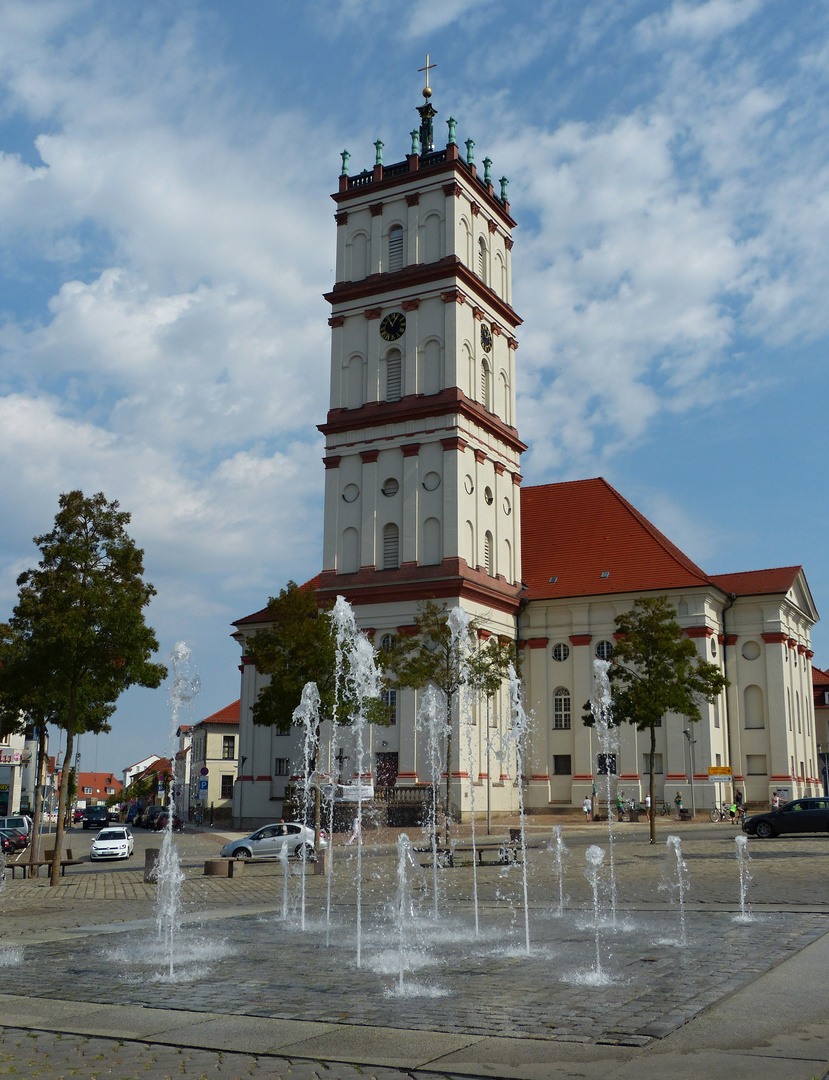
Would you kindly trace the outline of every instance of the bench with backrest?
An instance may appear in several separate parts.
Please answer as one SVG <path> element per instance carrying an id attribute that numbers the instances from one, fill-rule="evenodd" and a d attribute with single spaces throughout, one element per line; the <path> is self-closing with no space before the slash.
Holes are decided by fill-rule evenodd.
<path id="1" fill-rule="evenodd" d="M 16 876 L 15 872 L 18 868 L 23 871 L 22 877 L 26 877 L 30 867 L 34 870 L 32 876 L 38 877 L 41 867 L 51 867 L 54 854 L 54 850 L 46 849 L 44 859 L 32 862 L 26 861 L 7 863 L 12 872 L 12 879 Z M 60 860 L 60 875 L 65 876 L 66 866 L 81 865 L 83 860 L 73 858 L 73 852 L 71 848 L 67 848 L 64 853 L 66 857 Z"/>
<path id="2" fill-rule="evenodd" d="M 455 858 L 458 854 L 475 852 L 478 865 L 510 865 L 520 862 L 520 846 L 512 842 L 503 842 L 484 842 L 474 844 L 458 843 L 448 847 L 438 846 L 436 851 L 440 864 L 449 867 L 455 866 Z M 428 854 L 432 848 L 419 849 Z M 487 858 L 488 855 L 494 855 L 494 858 Z"/>

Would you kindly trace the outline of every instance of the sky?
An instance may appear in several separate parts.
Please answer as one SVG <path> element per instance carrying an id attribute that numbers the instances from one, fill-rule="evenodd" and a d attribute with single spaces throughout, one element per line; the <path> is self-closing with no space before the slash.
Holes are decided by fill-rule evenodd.
<path id="1" fill-rule="evenodd" d="M 39 560 L 31 538 L 50 529 L 63 490 L 102 491 L 132 515 L 129 531 L 145 552 L 146 577 L 158 591 L 148 611 L 164 662 L 181 639 L 188 643 L 203 686 L 190 720 L 209 715 L 239 697 L 239 648 L 231 638 L 233 620 L 257 610 L 289 580 L 304 581 L 320 570 L 323 480 L 321 423 L 328 409 L 329 309 L 321 297 L 334 281 L 334 203 L 343 148 L 355 173 L 374 163 L 374 139 L 383 139 L 387 164 L 407 154 L 429 52 L 438 144 L 451 114 L 460 142 L 474 138 L 476 159 L 492 158 L 494 177 L 507 176 L 515 230 L 513 302 L 523 322 L 517 359 L 519 434 L 530 447 L 522 462 L 525 485 L 602 475 L 710 574 L 803 564 L 818 609 L 829 619 L 826 500 L 820 495 L 826 441 L 819 403 L 828 399 L 829 279 L 829 7 L 820 0 L 554 0 L 313 0 L 149 0 L 127 5 L 97 0 L 0 0 L 0 621 L 12 614 L 19 574 Z M 120 701 L 110 734 L 81 740 L 82 769 L 116 770 L 171 747 L 170 706 L 164 690 L 131 689 Z M 814 664 L 829 668 L 829 621 L 813 631 Z"/>

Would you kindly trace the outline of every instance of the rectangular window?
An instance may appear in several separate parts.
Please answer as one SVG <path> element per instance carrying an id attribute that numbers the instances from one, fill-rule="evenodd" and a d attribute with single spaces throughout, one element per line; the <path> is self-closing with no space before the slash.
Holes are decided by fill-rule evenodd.
<path id="1" fill-rule="evenodd" d="M 571 703 L 570 694 L 565 690 L 559 689 L 555 691 L 553 702 L 554 708 L 554 730 L 569 730 L 571 727 Z"/>
<path id="2" fill-rule="evenodd" d="M 290 758 L 275 758 L 274 776 L 285 776 L 289 775 L 290 765 Z"/>
<path id="3" fill-rule="evenodd" d="M 554 755 L 554 775 L 572 775 L 571 759 L 571 755 Z"/>
<path id="4" fill-rule="evenodd" d="M 597 771 L 598 775 L 616 775 L 616 754 L 597 754 Z"/>
<path id="5" fill-rule="evenodd" d="M 746 755 L 746 770 L 748 775 L 765 775 L 767 771 L 767 760 L 766 755 Z"/>
<path id="6" fill-rule="evenodd" d="M 381 699 L 388 710 L 389 722 L 392 726 L 397 723 L 397 691 L 392 689 L 381 692 Z"/>
<path id="7" fill-rule="evenodd" d="M 229 736 L 225 735 L 222 740 L 222 760 L 234 760 L 236 755 L 235 752 L 235 736 L 231 735 Z"/>
<path id="8" fill-rule="evenodd" d="M 221 777 L 221 793 L 220 797 L 223 799 L 232 799 L 233 791 L 234 778 L 232 774 L 223 774 Z"/>
<path id="9" fill-rule="evenodd" d="M 654 753 L 654 775 L 659 775 L 663 774 L 663 755 L 660 753 Z M 643 754 L 643 775 L 650 775 L 650 754 Z"/>
<path id="10" fill-rule="evenodd" d="M 715 701 L 713 706 L 714 722 L 714 729 L 720 729 L 720 723 L 719 702 Z"/>
<path id="11" fill-rule="evenodd" d="M 91 787 L 85 787 L 82 789 L 84 795 L 92 795 L 93 793 L 93 788 Z"/>

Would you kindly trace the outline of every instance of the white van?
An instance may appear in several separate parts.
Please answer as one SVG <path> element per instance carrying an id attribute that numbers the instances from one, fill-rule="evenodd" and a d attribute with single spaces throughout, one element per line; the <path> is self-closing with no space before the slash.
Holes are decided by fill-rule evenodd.
<path id="1" fill-rule="evenodd" d="M 13 815 L 15 816 L 0 817 L 0 829 L 10 829 L 28 837 L 30 836 L 32 828 L 32 819 L 24 815 Z"/>

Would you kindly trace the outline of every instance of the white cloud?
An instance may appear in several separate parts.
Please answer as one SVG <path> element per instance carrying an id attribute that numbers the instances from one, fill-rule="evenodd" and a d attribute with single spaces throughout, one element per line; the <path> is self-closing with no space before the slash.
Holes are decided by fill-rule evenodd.
<path id="1" fill-rule="evenodd" d="M 763 6 L 765 0 L 708 0 L 702 3 L 692 3 L 687 0 L 676 0 L 667 12 L 659 12 L 643 19 L 637 29 L 637 38 L 644 48 L 656 48 L 668 41 L 682 39 L 687 41 L 704 42 L 734 30 L 752 18 Z"/>

